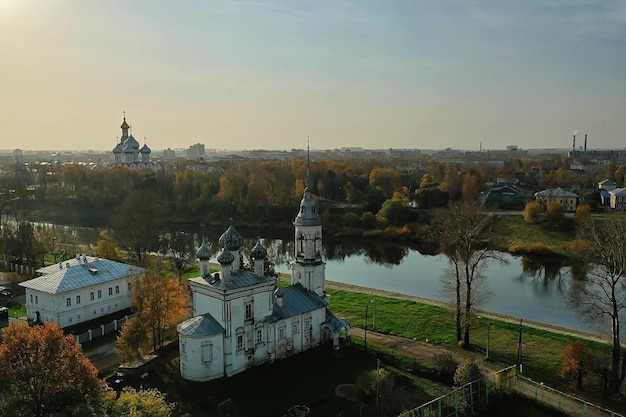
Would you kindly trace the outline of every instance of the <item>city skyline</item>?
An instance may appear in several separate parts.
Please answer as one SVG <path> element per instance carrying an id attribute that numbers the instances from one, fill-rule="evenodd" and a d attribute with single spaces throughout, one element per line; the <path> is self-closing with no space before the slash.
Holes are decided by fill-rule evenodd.
<path id="1" fill-rule="evenodd" d="M 180 4 L 162 1 L 107 2 L 4 0 L 0 2 L 0 49 L 5 57 L 0 85 L 0 148 L 43 149 L 114 149 L 124 112 L 137 140 L 155 149 L 182 148 L 201 142 L 209 149 L 281 149 L 302 148 L 308 134 L 315 149 L 336 149 L 341 147 L 435 149 L 501 149 L 513 144 L 525 148 L 571 148 L 575 130 L 577 149 L 588 133 L 588 149 L 624 148 L 624 112 L 626 108 L 626 5 L 618 2 L 569 1 L 489 2 L 406 2 L 342 1 L 332 2 L 191 0 Z"/>

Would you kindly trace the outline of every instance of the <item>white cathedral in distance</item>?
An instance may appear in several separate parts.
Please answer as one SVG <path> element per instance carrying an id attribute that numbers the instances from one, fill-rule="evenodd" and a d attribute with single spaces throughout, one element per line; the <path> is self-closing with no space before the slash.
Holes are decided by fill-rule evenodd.
<path id="1" fill-rule="evenodd" d="M 267 363 L 307 350 L 324 342 L 332 343 L 333 349 L 339 349 L 339 334 L 345 330 L 346 340 L 350 341 L 351 327 L 345 319 L 335 317 L 328 307 L 328 296 L 325 291 L 325 263 L 322 259 L 322 222 L 310 189 L 307 172 L 307 183 L 294 224 L 295 230 L 295 259 L 291 264 L 292 271 L 291 286 L 276 289 L 274 277 L 263 276 L 267 251 L 259 241 L 250 253 L 254 261 L 253 272 L 241 269 L 243 240 L 232 224 L 219 239 L 222 250 L 217 259 L 221 266 L 221 271 L 211 275 L 209 271 L 209 259 L 212 253 L 205 241 L 197 251 L 202 275 L 189 280 L 193 302 L 193 318 L 178 324 L 181 377 L 191 381 L 207 381 L 234 375 L 252 367 Z"/>

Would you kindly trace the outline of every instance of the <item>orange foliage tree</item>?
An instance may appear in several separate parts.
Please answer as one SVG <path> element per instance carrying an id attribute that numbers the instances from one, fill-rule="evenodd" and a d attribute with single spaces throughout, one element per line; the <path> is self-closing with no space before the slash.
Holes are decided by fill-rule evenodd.
<path id="1" fill-rule="evenodd" d="M 98 371 L 90 361 L 84 356 L 80 345 L 72 335 L 65 336 L 60 328 L 52 322 L 47 322 L 40 326 L 31 327 L 27 325 L 14 323 L 4 329 L 3 342 L 0 347 L 0 416 L 16 416 L 29 415 L 37 417 L 43 417 L 82 403 L 97 400 L 103 391 L 104 381 L 98 378 Z"/>
<path id="2" fill-rule="evenodd" d="M 583 377 L 591 365 L 593 358 L 593 352 L 580 342 L 572 342 L 565 347 L 562 353 L 562 365 L 560 371 L 561 376 L 571 378 L 575 378 L 577 382 L 577 388 L 582 391 L 583 385 Z"/>
<path id="3" fill-rule="evenodd" d="M 151 273 L 144 277 L 140 282 L 134 294 L 135 307 L 138 320 L 145 325 L 146 331 L 152 343 L 154 351 L 164 346 L 165 335 L 168 330 L 173 328 L 187 316 L 189 310 L 187 293 L 184 284 L 176 278 L 170 278 L 158 273 Z"/>

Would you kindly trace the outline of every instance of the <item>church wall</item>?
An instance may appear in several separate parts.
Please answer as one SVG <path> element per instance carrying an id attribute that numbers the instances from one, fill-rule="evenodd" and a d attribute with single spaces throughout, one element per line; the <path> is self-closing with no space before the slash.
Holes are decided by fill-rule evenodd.
<path id="1" fill-rule="evenodd" d="M 181 335 L 179 339 L 180 365 L 181 376 L 185 379 L 200 382 L 220 378 L 224 376 L 224 341 L 223 334 L 219 334 L 210 336 L 194 337 Z"/>

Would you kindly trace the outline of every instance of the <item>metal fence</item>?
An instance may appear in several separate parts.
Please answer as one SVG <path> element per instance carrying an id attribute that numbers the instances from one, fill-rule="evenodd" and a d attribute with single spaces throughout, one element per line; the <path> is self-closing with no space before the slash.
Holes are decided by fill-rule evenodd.
<path id="1" fill-rule="evenodd" d="M 489 403 L 489 397 L 497 391 L 510 389 L 515 376 L 515 366 L 511 366 L 478 380 L 469 383 L 446 394 L 409 411 L 400 414 L 400 417 L 456 417 L 468 414 L 475 414 L 484 406 Z"/>
<path id="2" fill-rule="evenodd" d="M 84 343 L 113 332 L 116 332 L 121 329 L 122 325 L 132 317 L 132 315 L 128 315 L 118 320 L 114 320 L 113 322 L 106 324 L 94 329 L 91 329 L 84 333 L 75 336 L 76 340 L 80 343 Z"/>
<path id="3" fill-rule="evenodd" d="M 589 402 L 579 398 L 572 396 L 520 375 L 516 375 L 514 379 L 511 387 L 514 392 L 564 412 L 571 416 L 580 417 L 623 417 L 622 415 Z"/>

